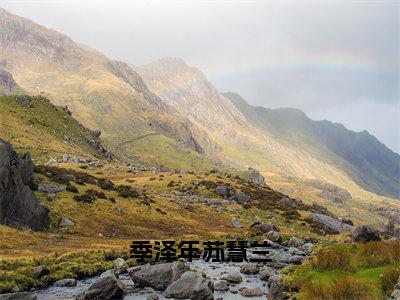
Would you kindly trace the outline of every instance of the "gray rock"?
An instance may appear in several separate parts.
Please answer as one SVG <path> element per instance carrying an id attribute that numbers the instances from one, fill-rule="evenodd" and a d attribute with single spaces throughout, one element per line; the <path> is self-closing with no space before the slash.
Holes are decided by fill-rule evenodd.
<path id="1" fill-rule="evenodd" d="M 371 227 L 367 225 L 364 226 L 360 227 L 358 227 L 352 234 L 352 240 L 355 242 L 365 243 L 373 241 L 377 241 L 381 240 L 379 231 L 378 231 Z"/>
<path id="2" fill-rule="evenodd" d="M 96 281 L 92 283 L 82 296 L 82 300 L 87 300 L 91 299 L 95 300 L 100 299 L 108 299 L 121 298 L 124 292 L 123 289 L 123 285 L 121 281 L 117 278 L 112 270 L 110 270 L 101 274 L 101 275 Z"/>
<path id="3" fill-rule="evenodd" d="M 50 193 L 48 194 L 47 195 L 47 199 L 50 201 L 54 201 L 57 197 L 54 193 Z"/>
<path id="4" fill-rule="evenodd" d="M 258 274 L 260 270 L 260 269 L 256 264 L 252 263 L 246 263 L 240 267 L 240 272 L 244 274 Z"/>
<path id="5" fill-rule="evenodd" d="M 74 227 L 75 225 L 75 223 L 68 219 L 64 217 L 62 217 L 60 222 L 60 226 L 70 227 Z"/>
<path id="6" fill-rule="evenodd" d="M 217 291 L 227 291 L 229 290 L 229 286 L 227 281 L 223 280 L 221 280 L 214 283 L 214 290 Z"/>
<path id="7" fill-rule="evenodd" d="M 118 258 L 113 261 L 114 266 L 114 269 L 116 274 L 119 274 L 126 273 L 129 267 L 125 260 L 122 258 Z"/>
<path id="8" fill-rule="evenodd" d="M 65 186 L 51 183 L 40 183 L 38 187 L 38 190 L 49 193 L 54 193 L 52 194 L 65 190 Z"/>
<path id="9" fill-rule="evenodd" d="M 322 214 L 312 214 L 311 219 L 315 222 L 319 223 L 324 226 L 333 231 L 339 233 L 347 232 L 351 232 L 356 228 L 352 226 L 344 223 L 332 217 Z"/>
<path id="10" fill-rule="evenodd" d="M 37 187 L 33 181 L 33 165 L 29 153 L 26 153 L 20 157 L 14 151 L 11 144 L 0 139 L 0 223 L 3 224 L 16 227 L 23 225 L 29 226 L 32 230 L 42 230 L 48 225 L 48 209 L 41 204 L 37 202 L 31 189 Z"/>
<path id="11" fill-rule="evenodd" d="M 303 250 L 310 251 L 313 246 L 314 248 L 314 244 L 310 242 L 307 242 L 309 243 L 304 243 L 306 244 L 302 245 L 301 249 Z"/>
<path id="12" fill-rule="evenodd" d="M 260 279 L 264 281 L 268 281 L 270 277 L 276 275 L 277 273 L 273 268 L 266 266 L 265 266 L 261 268 L 260 273 Z"/>
<path id="13" fill-rule="evenodd" d="M 400 278 L 399 276 L 397 283 L 394 288 L 394 290 L 391 295 L 390 300 L 400 300 Z"/>
<path id="14" fill-rule="evenodd" d="M 42 265 L 41 266 L 35 267 L 32 269 L 33 274 L 35 278 L 40 278 L 44 276 L 49 274 L 49 270 L 46 266 Z"/>
<path id="15" fill-rule="evenodd" d="M 151 287 L 157 290 L 164 290 L 173 282 L 180 278 L 182 274 L 189 270 L 188 265 L 183 261 L 179 260 L 173 263 L 164 263 L 153 265 L 149 265 L 143 266 L 137 270 L 130 270 L 129 274 L 133 282 L 140 287 Z"/>
<path id="16" fill-rule="evenodd" d="M 159 296 L 157 294 L 153 293 L 153 294 L 148 295 L 146 299 L 149 300 L 158 300 L 159 298 Z"/>
<path id="17" fill-rule="evenodd" d="M 213 299 L 213 286 L 212 282 L 203 276 L 203 274 L 197 271 L 187 271 L 177 280 L 172 283 L 165 291 L 165 297 L 170 298 L 182 299 L 201 300 L 209 300 Z"/>
<path id="18" fill-rule="evenodd" d="M 239 190 L 237 190 L 234 195 L 232 195 L 229 199 L 238 203 L 239 204 L 245 204 L 249 202 L 250 202 L 251 198 L 246 194 Z"/>
<path id="19" fill-rule="evenodd" d="M 279 281 L 280 281 L 281 277 L 281 275 L 280 274 L 276 274 L 276 275 L 271 276 L 268 280 L 267 286 L 270 287 L 275 283 Z"/>
<path id="20" fill-rule="evenodd" d="M 276 280 L 272 282 L 269 288 L 267 296 L 267 299 L 275 300 L 288 299 L 289 297 L 288 291 L 288 287 L 284 284 L 282 282 L 280 276 L 279 279 Z"/>
<path id="21" fill-rule="evenodd" d="M 224 275 L 219 279 L 226 281 L 230 283 L 237 284 L 242 282 L 242 276 L 238 273 L 232 273 L 230 274 Z"/>
<path id="22" fill-rule="evenodd" d="M 240 291 L 240 295 L 244 296 L 245 297 L 259 297 L 264 295 L 264 292 L 259 288 L 258 287 L 254 288 L 247 288 L 247 287 L 241 290 Z"/>
<path id="23" fill-rule="evenodd" d="M 12 293 L 0 294 L 0 300 L 36 300 L 37 298 L 36 294 L 32 292 L 19 292 L 15 293 Z"/>
<path id="24" fill-rule="evenodd" d="M 65 278 L 67 279 L 62 279 L 55 282 L 54 284 L 55 286 L 66 287 L 76 286 L 77 284 L 77 280 L 72 278 Z"/>
<path id="25" fill-rule="evenodd" d="M 303 239 L 299 238 L 292 236 L 294 237 L 291 237 L 289 241 L 289 245 L 296 247 L 298 247 L 298 248 L 302 246 L 306 242 Z"/>
<path id="26" fill-rule="evenodd" d="M 216 191 L 217 195 L 222 196 L 220 197 L 228 198 L 230 196 L 231 190 L 230 186 L 224 185 L 219 185 L 218 187 L 217 185 Z"/>
<path id="27" fill-rule="evenodd" d="M 265 236 L 268 240 L 275 242 L 280 242 L 282 239 L 280 233 L 274 230 L 267 232 Z"/>
<path id="28" fill-rule="evenodd" d="M 236 228 L 242 228 L 242 226 L 240 222 L 240 220 L 235 217 L 233 218 L 232 219 L 232 225 Z"/>
<path id="29" fill-rule="evenodd" d="M 260 172 L 257 170 L 253 168 L 249 168 L 248 171 L 248 173 L 250 177 L 250 181 L 254 184 L 262 186 L 264 186 L 266 185 L 264 176 L 262 176 Z"/>
<path id="30" fill-rule="evenodd" d="M 274 229 L 273 225 L 269 224 L 266 224 L 265 223 L 261 224 L 253 225 L 252 228 L 257 231 L 261 233 L 262 234 L 264 234 L 274 230 Z"/>

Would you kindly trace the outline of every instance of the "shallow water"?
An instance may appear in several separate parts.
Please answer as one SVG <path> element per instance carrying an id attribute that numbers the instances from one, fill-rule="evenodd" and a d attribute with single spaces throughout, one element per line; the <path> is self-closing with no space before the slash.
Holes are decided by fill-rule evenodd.
<path id="1" fill-rule="evenodd" d="M 87 289 L 99 276 L 94 277 L 78 281 L 77 286 L 73 287 L 62 287 L 52 286 L 38 291 L 36 292 L 38 300 L 63 299 L 73 298 Z M 245 263 L 216 263 L 204 262 L 202 259 L 189 263 L 191 269 L 197 269 L 206 272 L 213 281 L 217 281 L 220 277 L 226 273 L 232 273 L 239 272 L 240 267 Z M 259 279 L 259 275 L 248 275 L 240 273 L 243 279 L 242 283 L 235 285 L 230 285 L 231 289 L 237 290 L 242 287 L 247 287 L 249 288 L 258 287 L 266 293 L 267 291 L 267 287 L 266 282 Z M 243 297 L 238 293 L 234 294 L 229 291 L 225 292 L 215 291 L 214 296 L 215 300 L 219 298 L 232 300 L 245 299 L 249 299 L 248 297 Z M 145 290 L 140 293 L 127 293 L 123 299 L 128 300 L 146 300 L 149 293 L 144 293 Z M 127 274 L 121 274 L 120 279 L 126 284 L 133 284 L 133 283 Z M 168 299 L 164 297 L 162 292 L 157 292 L 160 299 Z M 250 299 L 259 300 L 260 299 L 265 299 L 265 296 L 261 297 L 251 297 Z"/>

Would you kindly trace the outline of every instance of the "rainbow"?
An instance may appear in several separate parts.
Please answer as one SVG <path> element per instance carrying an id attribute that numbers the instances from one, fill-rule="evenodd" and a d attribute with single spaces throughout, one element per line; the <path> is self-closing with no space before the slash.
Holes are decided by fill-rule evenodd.
<path id="1" fill-rule="evenodd" d="M 287 71 L 299 69 L 311 69 L 322 72 L 361 73 L 374 73 L 383 74 L 391 76 L 396 73 L 396 69 L 389 68 L 380 64 L 374 60 L 366 56 L 358 55 L 351 53 L 330 53 L 318 56 L 302 55 L 297 54 L 276 59 L 261 58 L 248 58 L 242 61 L 238 60 L 233 63 L 230 61 L 223 61 L 208 68 L 204 72 L 208 80 L 215 81 L 228 77 L 248 75 L 255 75 L 273 71 Z M 194 82 L 192 78 L 189 79 L 180 81 L 179 83 L 174 82 L 173 86 L 168 85 L 160 88 L 158 92 L 161 97 L 166 96 L 170 93 L 178 92 L 181 89 L 189 88 Z"/>

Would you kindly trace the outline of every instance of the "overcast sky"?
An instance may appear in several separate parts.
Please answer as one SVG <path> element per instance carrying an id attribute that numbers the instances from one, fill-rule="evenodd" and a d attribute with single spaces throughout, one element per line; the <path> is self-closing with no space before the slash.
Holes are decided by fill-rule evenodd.
<path id="1" fill-rule="evenodd" d="M 293 107 L 303 109 L 313 120 L 325 119 L 342 123 L 348 128 L 358 131 L 366 129 L 393 150 L 400 152 L 399 55 L 399 5 L 397 1 L 357 2 L 280 2 L 193 2 L 148 2 L 134 3 L 126 1 L 102 2 L 81 2 L 8 1 L 0 0 L 1 6 L 12 12 L 59 31 L 78 41 L 97 49 L 109 57 L 139 65 L 167 56 L 184 58 L 190 65 L 200 68 L 220 91 L 231 91 L 239 93 L 250 103 L 271 108 L 282 107 Z"/>

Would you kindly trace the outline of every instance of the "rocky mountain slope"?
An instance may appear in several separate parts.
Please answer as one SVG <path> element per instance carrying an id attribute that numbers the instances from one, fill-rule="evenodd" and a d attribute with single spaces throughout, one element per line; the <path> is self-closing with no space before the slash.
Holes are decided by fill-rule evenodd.
<path id="1" fill-rule="evenodd" d="M 189 164 L 191 160 L 198 160 L 201 156 L 202 148 L 199 141 L 203 135 L 200 130 L 193 128 L 192 124 L 175 110 L 167 105 L 157 96 L 148 90 L 141 78 L 127 65 L 121 62 L 111 61 L 99 52 L 76 43 L 66 36 L 28 20 L 0 9 L 0 46 L 1 56 L 0 67 L 12 75 L 17 83 L 28 93 L 44 95 L 57 105 L 68 106 L 73 116 L 88 128 L 101 130 L 105 141 L 116 153 L 129 159 L 137 160 L 143 158 L 157 164 L 170 164 L 168 153 Z M 153 150 L 162 148 L 169 150 L 166 154 Z"/>
<path id="2" fill-rule="evenodd" d="M 357 134 L 357 139 L 353 141 L 352 133 L 338 125 L 327 126 L 328 122 L 322 122 L 313 130 L 291 130 L 296 127 L 309 127 L 298 123 L 304 122 L 304 112 L 290 109 L 280 109 L 270 121 L 268 116 L 262 118 L 258 114 L 252 115 L 233 99 L 232 94 L 223 95 L 219 93 L 199 70 L 189 66 L 181 59 L 165 58 L 147 65 L 135 67 L 151 90 L 191 120 L 194 124 L 203 129 L 218 146 L 213 149 L 206 149 L 206 154 L 212 157 L 216 157 L 225 164 L 233 165 L 239 168 L 254 167 L 262 171 L 270 185 L 279 190 L 292 196 L 314 202 L 322 203 L 343 217 L 356 217 L 371 219 L 371 214 L 376 216 L 376 211 L 391 205 L 398 206 L 392 199 L 376 196 L 376 193 L 396 197 L 396 155 L 372 138 L 370 140 L 375 150 L 370 149 L 357 152 L 358 147 L 366 148 L 364 134 Z M 370 161 L 379 159 L 385 161 L 385 165 L 392 163 L 388 170 L 376 163 Z M 330 133 L 331 138 L 317 136 L 323 134 L 325 126 Z M 314 181 L 326 182 L 325 186 L 321 189 L 315 186 Z M 333 144 L 336 140 L 344 144 L 346 151 Z M 335 200 L 342 198 L 341 194 L 350 195 L 338 205 Z M 366 175 L 366 170 L 375 174 Z M 268 122 L 272 122 L 273 126 L 267 126 Z M 216 120 L 208 122 L 203 119 Z M 371 151 L 375 153 L 372 159 Z M 324 188 L 328 186 L 335 188 Z"/>
<path id="3" fill-rule="evenodd" d="M 314 121 L 308 118 L 302 111 L 288 108 L 276 109 L 269 109 L 262 107 L 255 107 L 250 105 L 239 95 L 232 93 L 223 94 L 244 114 L 249 122 L 274 134 L 278 138 L 296 147 L 304 147 L 315 148 L 318 154 L 322 157 L 330 160 L 332 164 L 340 166 L 357 183 L 365 189 L 378 194 L 400 198 L 400 155 L 389 149 L 366 131 L 356 132 L 346 129 L 343 125 L 325 121 Z"/>

